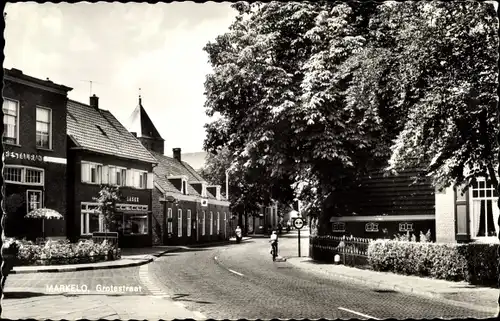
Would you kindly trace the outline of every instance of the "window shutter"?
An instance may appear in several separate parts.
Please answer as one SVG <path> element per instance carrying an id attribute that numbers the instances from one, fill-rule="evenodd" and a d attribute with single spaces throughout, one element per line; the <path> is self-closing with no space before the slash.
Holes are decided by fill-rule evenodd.
<path id="1" fill-rule="evenodd" d="M 126 172 L 126 186 L 133 187 L 133 170 L 129 169 L 127 169 Z"/>
<path id="2" fill-rule="evenodd" d="M 153 173 L 147 173 L 147 189 L 153 189 L 153 181 L 154 183 Z"/>
<path id="3" fill-rule="evenodd" d="M 102 167 L 102 176 L 101 180 L 102 184 L 108 184 L 109 182 L 109 166 L 105 165 L 103 166 Z"/>
<path id="4" fill-rule="evenodd" d="M 455 199 L 455 232 L 457 242 L 466 242 L 470 240 L 470 229 L 469 196 L 469 190 L 466 190 L 462 196 L 462 188 L 458 188 L 454 187 Z"/>
<path id="5" fill-rule="evenodd" d="M 116 177 L 117 170 L 116 167 L 110 166 L 109 169 L 109 184 L 114 185 L 116 185 L 117 180 Z"/>
<path id="6" fill-rule="evenodd" d="M 90 180 L 90 164 L 86 163 L 82 163 L 81 166 L 81 181 L 84 182 L 89 182 Z"/>

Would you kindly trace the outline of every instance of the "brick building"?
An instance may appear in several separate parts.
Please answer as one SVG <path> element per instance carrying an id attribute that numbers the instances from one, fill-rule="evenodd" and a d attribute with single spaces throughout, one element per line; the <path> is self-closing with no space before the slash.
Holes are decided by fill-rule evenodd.
<path id="1" fill-rule="evenodd" d="M 154 168 L 154 187 L 152 193 L 152 202 L 153 220 L 152 224 L 154 244 L 189 244 L 216 241 L 228 239 L 234 224 L 234 219 L 229 210 L 229 202 L 222 197 L 220 192 L 221 186 L 211 186 L 188 164 L 182 161 L 181 148 L 173 148 L 173 157 L 164 156 L 164 140 L 158 132 L 139 99 L 139 103 L 129 119 L 129 129 L 154 156 L 159 165 Z"/>
<path id="2" fill-rule="evenodd" d="M 53 209 L 66 216 L 66 175 L 67 171 L 66 158 L 66 113 L 67 95 L 72 88 L 56 84 L 49 80 L 43 80 L 23 74 L 19 69 L 4 69 L 3 104 L 4 124 L 3 143 L 4 166 L 3 173 L 5 198 L 4 202 L 7 215 L 5 232 L 7 236 L 25 237 L 32 239 L 41 236 L 42 225 L 40 221 L 23 218 L 30 210 L 43 207 Z M 45 236 L 64 236 L 66 232 L 64 222 L 57 220 L 46 220 L 45 225 Z"/>
<path id="3" fill-rule="evenodd" d="M 93 232 L 104 232 L 103 217 L 94 211 L 97 205 L 94 199 L 98 194 L 101 188 L 101 184 L 110 184 L 119 186 L 124 199 L 118 204 L 119 216 L 117 230 L 121 247 L 137 247 L 152 246 L 152 221 L 151 210 L 152 206 L 153 168 L 157 162 L 148 150 L 108 111 L 99 108 L 99 99 L 95 95 L 90 98 L 89 105 L 70 100 L 68 104 L 67 122 L 68 126 L 68 179 L 67 183 L 68 195 L 68 212 L 73 213 L 67 220 L 68 228 L 68 237 L 73 241 L 81 238 L 90 237 Z"/>

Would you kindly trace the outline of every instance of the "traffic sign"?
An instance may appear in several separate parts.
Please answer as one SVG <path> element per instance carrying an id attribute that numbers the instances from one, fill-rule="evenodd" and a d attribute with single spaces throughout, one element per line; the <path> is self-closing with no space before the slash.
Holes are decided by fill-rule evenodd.
<path id="1" fill-rule="evenodd" d="M 299 230 L 304 226 L 304 222 L 302 218 L 298 217 L 294 219 L 293 224 L 295 228 Z"/>

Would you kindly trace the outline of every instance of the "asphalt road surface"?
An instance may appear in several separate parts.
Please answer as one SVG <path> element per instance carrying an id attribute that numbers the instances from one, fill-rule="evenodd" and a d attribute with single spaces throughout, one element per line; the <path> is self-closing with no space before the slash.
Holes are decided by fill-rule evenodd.
<path id="1" fill-rule="evenodd" d="M 200 311 L 209 318 L 220 319 L 270 319 L 335 318 L 348 319 L 353 318 L 364 319 L 373 318 L 380 319 L 393 318 L 397 319 L 412 318 L 488 318 L 492 315 L 447 304 L 438 300 L 390 291 L 380 291 L 364 285 L 353 284 L 345 280 L 309 273 L 286 262 L 272 262 L 267 239 L 253 239 L 240 244 L 220 247 L 201 248 L 169 253 L 148 265 L 148 272 L 150 280 L 175 300 L 183 303 L 188 309 Z M 297 234 L 291 234 L 280 239 L 280 256 L 297 256 Z M 307 250 L 301 254 L 307 256 Z M 304 238 L 309 236 L 304 232 Z"/>

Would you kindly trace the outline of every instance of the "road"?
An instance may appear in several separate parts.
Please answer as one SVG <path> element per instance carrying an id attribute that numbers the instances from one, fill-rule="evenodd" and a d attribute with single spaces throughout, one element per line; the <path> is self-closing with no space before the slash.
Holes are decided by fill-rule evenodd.
<path id="1" fill-rule="evenodd" d="M 371 318 L 383 319 L 388 318 L 402 319 L 407 318 L 462 318 L 467 317 L 486 318 L 492 315 L 450 305 L 436 300 L 395 292 L 386 292 L 346 281 L 309 273 L 286 262 L 272 262 L 267 239 L 253 239 L 237 245 L 186 250 L 168 254 L 148 265 L 148 274 L 153 283 L 175 300 L 183 303 L 188 309 L 200 311 L 209 318 L 220 319 L 268 319 L 279 318 L 283 319 L 350 318 L 366 319 Z M 297 256 L 297 237 L 295 233 L 280 238 L 280 256 Z M 304 242 L 308 236 L 304 233 Z M 307 255 L 307 251 L 303 251 L 303 255 Z"/>

